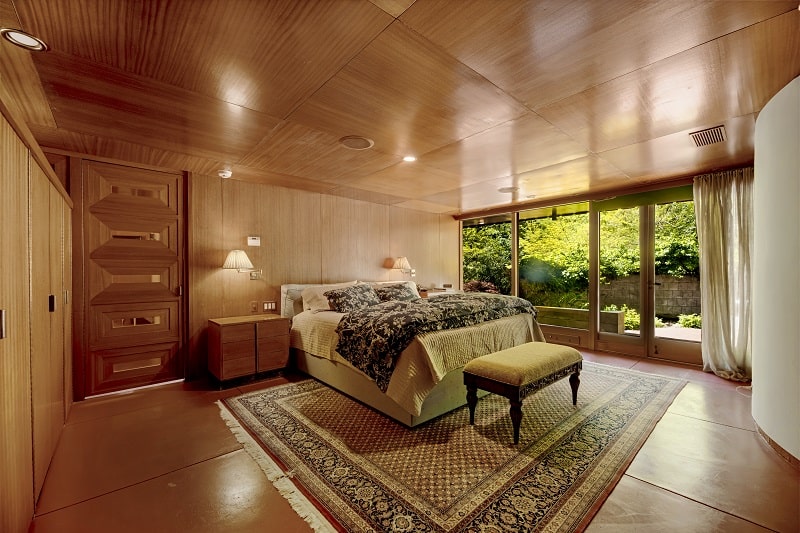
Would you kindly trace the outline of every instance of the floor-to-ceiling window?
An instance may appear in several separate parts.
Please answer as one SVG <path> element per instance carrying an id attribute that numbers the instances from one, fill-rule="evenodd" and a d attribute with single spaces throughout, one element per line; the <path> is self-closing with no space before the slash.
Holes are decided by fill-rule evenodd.
<path id="1" fill-rule="evenodd" d="M 513 216 L 508 214 L 498 216 L 481 218 L 462 221 L 462 254 L 463 286 L 464 290 L 473 290 L 481 292 L 495 292 L 508 295 L 512 294 L 512 226 Z"/>
<path id="2" fill-rule="evenodd" d="M 535 304 L 538 310 L 538 319 L 541 324 L 589 330 L 589 203 L 583 203 L 557 206 L 548 208 L 523 211 L 519 213 L 518 236 L 518 265 L 519 295 Z"/>
<path id="3" fill-rule="evenodd" d="M 680 187 L 605 200 L 539 208 L 490 217 L 463 221 L 464 282 L 469 288 L 492 287 L 505 294 L 516 294 L 531 301 L 538 308 L 538 319 L 549 340 L 580 346 L 698 363 L 701 321 L 698 249 L 690 187 Z"/>

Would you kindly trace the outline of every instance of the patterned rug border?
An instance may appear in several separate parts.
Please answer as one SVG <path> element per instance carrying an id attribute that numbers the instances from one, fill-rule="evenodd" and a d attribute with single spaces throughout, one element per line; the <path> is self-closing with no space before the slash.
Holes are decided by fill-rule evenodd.
<path id="1" fill-rule="evenodd" d="M 292 480 L 290 475 L 280 467 L 263 445 L 259 443 L 241 423 L 236 416 L 221 399 L 215 402 L 219 408 L 221 417 L 245 451 L 256 463 L 264 473 L 267 478 L 290 505 L 293 510 L 315 531 L 321 533 L 338 533 L 339 529 L 333 526 L 317 507 Z M 244 394 L 234 397 L 237 398 L 244 396 Z M 292 385 L 293 383 L 278 386 Z"/>
<path id="2" fill-rule="evenodd" d="M 592 369 L 602 374 L 628 374 L 633 384 L 636 375 L 664 382 L 657 392 L 658 400 L 649 401 L 623 424 L 626 429 L 614 434 L 613 438 L 603 445 L 591 461 L 603 467 L 584 470 L 569 484 L 565 494 L 572 499 L 578 498 L 581 505 L 571 510 L 558 509 L 544 524 L 543 531 L 580 531 L 586 527 L 619 481 L 653 430 L 687 382 L 681 379 L 596 363 L 584 362 L 584 370 Z M 314 480 L 319 474 L 305 465 L 287 463 L 281 456 L 286 453 L 295 454 L 294 450 L 287 446 L 242 405 L 239 401 L 269 392 L 277 393 L 286 388 L 300 387 L 305 384 L 328 387 L 311 378 L 245 393 L 217 402 L 223 419 L 247 452 L 252 457 L 294 509 L 317 532 L 339 531 L 336 502 L 323 503 L 317 499 L 318 483 Z M 526 450 L 536 446 L 547 449 L 564 436 L 572 437 L 572 423 L 587 424 L 594 412 L 584 414 L 584 408 L 562 420 L 550 429 L 558 431 L 530 444 Z M 599 404 L 598 412 L 610 405 L 609 397 L 617 397 L 613 391 L 605 391 L 593 398 L 591 405 Z M 468 516 L 474 518 L 490 507 L 491 501 L 476 494 L 468 499 L 487 502 L 476 507 Z M 521 470 L 516 478 L 508 478 L 505 483 L 508 489 L 532 473 L 532 469 Z M 339 501 L 349 519 L 370 530 L 370 526 L 360 518 L 349 516 L 354 511 Z M 451 519 L 444 522 L 443 531 L 457 531 L 451 528 L 457 523 L 466 524 L 463 514 L 455 523 Z M 247 426 L 255 423 L 261 424 L 259 430 Z M 314 424 L 320 436 L 326 431 Z M 273 436 L 265 440 L 264 430 Z M 278 445 L 275 451 L 270 448 L 270 444 Z M 601 483 L 602 489 L 594 488 Z M 354 451 L 348 454 L 358 456 Z"/>

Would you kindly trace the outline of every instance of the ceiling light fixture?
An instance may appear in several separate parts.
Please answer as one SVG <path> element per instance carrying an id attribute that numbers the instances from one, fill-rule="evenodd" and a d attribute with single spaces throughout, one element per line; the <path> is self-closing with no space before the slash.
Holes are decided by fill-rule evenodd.
<path id="1" fill-rule="evenodd" d="M 15 45 L 30 51 L 47 51 L 48 47 L 46 43 L 40 39 L 21 30 L 8 28 L 0 28 L 0 35 L 5 39 Z"/>
<path id="2" fill-rule="evenodd" d="M 416 157 L 411 155 L 408 155 L 403 157 L 403 161 L 408 162 L 412 162 L 416 161 Z"/>
<path id="3" fill-rule="evenodd" d="M 359 136 L 345 136 L 339 139 L 339 143 L 346 148 L 354 150 L 363 150 L 371 148 L 374 144 L 373 140 L 365 137 Z"/>
<path id="4" fill-rule="evenodd" d="M 226 179 L 231 178 L 232 174 L 232 170 L 226 168 L 218 171 L 218 176 L 221 178 Z"/>

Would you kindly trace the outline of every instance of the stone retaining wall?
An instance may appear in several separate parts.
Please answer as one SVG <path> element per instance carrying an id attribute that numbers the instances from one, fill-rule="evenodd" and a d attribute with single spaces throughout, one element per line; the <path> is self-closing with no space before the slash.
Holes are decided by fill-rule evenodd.
<path id="1" fill-rule="evenodd" d="M 656 282 L 662 284 L 656 286 L 656 314 L 660 316 L 671 316 L 676 317 L 681 314 L 700 314 L 700 285 L 699 278 L 656 275 Z M 639 308 L 640 278 L 638 274 L 614 280 L 610 283 L 600 285 L 601 302 L 603 306 L 614 304 L 621 308 L 624 304 L 631 308 Z"/>

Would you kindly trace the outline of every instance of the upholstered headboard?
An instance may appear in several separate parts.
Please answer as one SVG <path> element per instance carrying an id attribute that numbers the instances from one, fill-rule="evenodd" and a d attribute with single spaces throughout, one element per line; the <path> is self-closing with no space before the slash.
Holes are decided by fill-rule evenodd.
<path id="1" fill-rule="evenodd" d="M 281 285 L 281 316 L 286 317 L 290 319 L 304 310 L 304 304 L 302 294 L 305 289 L 314 287 L 326 290 L 330 288 L 337 288 L 346 285 L 353 285 L 358 282 L 354 280 L 349 282 L 325 284 L 289 284 Z"/>
<path id="2" fill-rule="evenodd" d="M 281 316 L 286 317 L 290 319 L 304 310 L 302 294 L 303 290 L 310 287 L 328 287 L 341 286 L 341 284 L 285 284 L 281 286 L 281 299 L 280 306 Z M 386 284 L 405 283 L 411 285 L 414 290 L 417 290 L 416 284 L 412 281 L 394 280 L 396 281 L 365 282 L 360 283 L 381 284 Z M 354 281 L 346 283 L 350 284 L 354 284 L 358 282 Z"/>
<path id="3" fill-rule="evenodd" d="M 310 286 L 305 284 L 287 284 L 285 285 L 281 285 L 281 303 L 280 308 L 281 312 L 281 316 L 286 317 L 291 319 L 293 316 L 303 311 L 301 292 L 304 288 Z"/>

